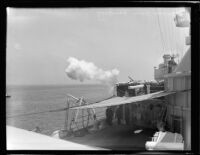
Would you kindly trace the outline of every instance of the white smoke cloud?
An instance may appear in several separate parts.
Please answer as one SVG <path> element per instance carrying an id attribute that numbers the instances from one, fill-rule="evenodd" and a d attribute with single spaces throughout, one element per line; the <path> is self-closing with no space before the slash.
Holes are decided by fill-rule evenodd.
<path id="1" fill-rule="evenodd" d="M 117 81 L 117 77 L 119 73 L 120 72 L 116 69 L 115 69 L 108 71 L 104 71 L 103 69 L 99 68 L 91 62 L 87 62 L 83 60 L 79 60 L 73 57 L 69 57 L 67 60 L 67 61 L 69 64 L 65 71 L 68 77 L 72 79 L 81 81 L 82 82 L 86 80 L 95 80 L 105 84 L 113 86 Z"/>

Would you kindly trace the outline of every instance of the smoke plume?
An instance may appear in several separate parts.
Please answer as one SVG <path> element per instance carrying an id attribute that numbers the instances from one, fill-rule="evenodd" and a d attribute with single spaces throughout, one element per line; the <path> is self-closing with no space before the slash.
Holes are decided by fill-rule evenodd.
<path id="1" fill-rule="evenodd" d="M 104 71 L 103 69 L 99 68 L 91 62 L 87 62 L 83 60 L 79 60 L 73 57 L 69 57 L 67 60 L 67 61 L 69 64 L 65 71 L 68 77 L 74 80 L 78 80 L 82 82 L 86 80 L 95 80 L 100 82 L 104 84 L 106 84 L 112 86 L 117 82 L 117 77 L 119 73 L 120 72 L 116 69 L 115 69 L 108 71 Z"/>

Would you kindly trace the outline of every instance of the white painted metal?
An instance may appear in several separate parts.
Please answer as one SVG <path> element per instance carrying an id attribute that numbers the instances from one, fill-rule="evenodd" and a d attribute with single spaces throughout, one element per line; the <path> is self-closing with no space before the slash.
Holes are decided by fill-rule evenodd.
<path id="1" fill-rule="evenodd" d="M 132 89 L 143 88 L 144 87 L 143 83 L 142 85 L 130 86 L 129 85 L 128 89 Z"/>
<path id="2" fill-rule="evenodd" d="M 7 126 L 6 129 L 7 132 L 6 133 L 7 150 L 106 150 L 102 148 L 88 146 L 72 142 L 65 140 L 58 139 L 54 138 L 44 135 L 29 131 L 22 129 L 17 128 L 9 126 Z"/>

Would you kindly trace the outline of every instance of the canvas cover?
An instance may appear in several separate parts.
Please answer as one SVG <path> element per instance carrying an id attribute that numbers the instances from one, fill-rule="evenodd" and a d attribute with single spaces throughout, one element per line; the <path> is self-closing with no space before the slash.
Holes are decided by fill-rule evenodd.
<path id="1" fill-rule="evenodd" d="M 114 97 L 110 99 L 106 100 L 100 102 L 87 105 L 81 106 L 70 108 L 71 109 L 79 109 L 94 108 L 98 108 L 111 106 L 115 106 L 125 104 L 135 103 L 141 101 L 148 100 L 161 97 L 176 93 L 177 92 L 169 92 L 163 91 L 159 91 L 159 92 L 143 95 L 131 97 Z"/>

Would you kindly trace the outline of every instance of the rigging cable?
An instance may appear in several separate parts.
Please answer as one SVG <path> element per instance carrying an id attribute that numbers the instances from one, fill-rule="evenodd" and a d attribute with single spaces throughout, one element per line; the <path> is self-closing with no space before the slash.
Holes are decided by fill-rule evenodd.
<path id="1" fill-rule="evenodd" d="M 166 25 L 169 31 L 168 30 L 169 40 L 169 47 L 171 51 L 170 53 L 171 55 L 174 54 L 173 51 L 173 37 L 172 30 L 170 22 L 172 20 L 170 15 L 171 15 L 170 13 L 167 17 L 167 24 Z"/>
<path id="2" fill-rule="evenodd" d="M 171 47 L 170 40 L 171 42 L 170 35 L 170 31 L 168 25 L 168 16 L 165 14 L 164 13 L 162 20 L 163 18 L 163 23 L 162 21 L 163 25 L 162 28 L 163 26 L 163 37 L 165 37 L 165 44 L 166 42 L 165 46 L 166 44 L 166 50 L 168 53 L 171 49 Z M 170 54 L 171 56 L 171 51 Z"/>
<path id="3" fill-rule="evenodd" d="M 15 115 L 5 117 L 7 118 L 19 117 L 23 116 L 34 115 L 44 113 L 53 112 L 57 112 L 64 111 L 71 108 L 79 107 L 79 105 L 77 106 L 69 106 L 67 109 L 66 107 L 64 108 L 49 110 L 43 111 L 30 113 Z M 87 105 L 97 103 L 111 98 L 114 96 L 110 96 L 112 97 L 109 97 L 105 99 L 98 101 L 97 101 L 93 103 L 90 103 Z"/>
<path id="4" fill-rule="evenodd" d="M 155 7 L 157 16 L 159 29 L 160 31 L 161 39 L 163 50 L 164 52 L 165 50 L 165 45 L 162 32 L 161 28 L 160 23 L 159 15 L 157 9 Z"/>
<path id="5" fill-rule="evenodd" d="M 38 112 L 23 114 L 16 115 L 10 116 L 5 117 L 7 118 L 19 117 L 23 116 L 32 115 L 43 113 L 52 112 L 57 112 L 66 110 L 68 108 L 63 108 L 59 109 L 51 110 Z"/>
<path id="6" fill-rule="evenodd" d="M 177 53 L 178 53 L 178 49 L 176 36 L 176 32 L 174 28 L 175 28 L 175 23 L 172 22 L 175 20 L 169 20 L 171 21 L 170 24 L 170 25 L 172 29 L 172 34 L 174 45 L 173 45 L 176 52 Z M 171 16 L 172 16 L 172 19 L 174 19 L 175 15 L 174 11 Z"/>

